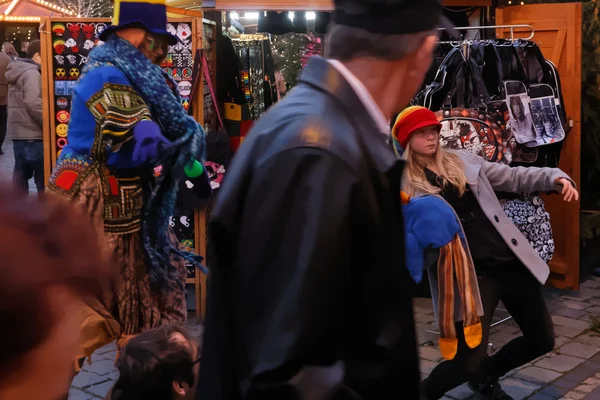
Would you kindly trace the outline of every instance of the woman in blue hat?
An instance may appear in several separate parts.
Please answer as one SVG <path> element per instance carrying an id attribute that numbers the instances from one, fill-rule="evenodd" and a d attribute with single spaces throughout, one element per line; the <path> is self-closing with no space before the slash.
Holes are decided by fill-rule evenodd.
<path id="1" fill-rule="evenodd" d="M 187 312 L 185 297 L 186 260 L 198 266 L 199 257 L 180 251 L 169 228 L 169 218 L 173 215 L 177 183 L 172 171 L 180 167 L 193 176 L 201 167 L 205 145 L 205 136 L 201 127 L 186 112 L 182 106 L 174 82 L 164 74 L 159 66 L 169 47 L 178 41 L 166 29 L 166 8 L 164 0 L 133 1 L 116 0 L 112 25 L 99 36 L 104 43 L 93 50 L 73 92 L 68 145 L 62 150 L 49 183 L 49 191 L 85 208 L 101 235 L 103 244 L 114 260 L 119 278 L 92 303 L 82 306 L 84 316 L 82 348 L 79 360 L 115 339 L 120 348 L 130 336 L 169 322 L 185 321 Z M 159 164 L 163 167 L 160 177 L 154 176 L 153 169 Z"/>

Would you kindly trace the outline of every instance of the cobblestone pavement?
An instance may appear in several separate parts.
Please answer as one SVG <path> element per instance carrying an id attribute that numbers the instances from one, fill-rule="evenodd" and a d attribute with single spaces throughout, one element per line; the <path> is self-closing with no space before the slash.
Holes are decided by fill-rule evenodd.
<path id="1" fill-rule="evenodd" d="M 12 176 L 14 167 L 14 159 L 13 144 L 11 140 L 6 140 L 2 147 L 4 154 L 0 155 L 0 181 L 8 181 L 12 180 Z M 29 179 L 29 194 L 36 194 L 37 192 L 33 179 Z"/>
<path id="2" fill-rule="evenodd" d="M 595 333 L 591 328 L 600 323 L 595 321 L 596 316 L 600 316 L 600 278 L 591 278 L 582 284 L 581 291 L 576 293 L 551 289 L 545 289 L 545 296 L 555 324 L 556 346 L 554 351 L 517 370 L 511 372 L 502 378 L 502 385 L 505 391 L 515 399 L 532 399 L 539 400 L 562 399 L 577 400 L 581 399 L 594 400 L 600 399 L 600 334 Z M 94 353 L 92 359 L 94 363 L 85 365 L 82 372 L 74 379 L 69 400 L 102 399 L 119 375 L 114 367 L 116 350 L 114 345 L 110 345 Z M 421 372 L 426 377 L 441 360 L 441 356 L 437 346 L 437 335 L 430 332 L 436 330 L 431 299 L 417 299 L 414 306 L 421 354 Z M 490 351 L 497 351 L 501 346 L 520 335 L 519 329 L 513 320 L 509 320 L 492 328 L 490 340 Z M 448 393 L 444 400 L 473 399 L 473 393 L 464 385 Z M 202 332 L 202 326 L 189 324 L 199 338 Z M 495 320 L 501 320 L 509 316 L 506 312 L 498 311 Z M 194 322 L 194 316 L 189 319 Z"/>

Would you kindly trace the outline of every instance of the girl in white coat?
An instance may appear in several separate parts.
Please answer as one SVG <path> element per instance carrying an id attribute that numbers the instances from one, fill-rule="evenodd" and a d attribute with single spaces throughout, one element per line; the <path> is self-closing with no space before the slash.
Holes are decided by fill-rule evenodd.
<path id="1" fill-rule="evenodd" d="M 410 107 L 399 115 L 394 126 L 393 135 L 396 151 L 402 152 L 407 163 L 402 183 L 403 191 L 411 197 L 430 195 L 441 196 L 453 207 L 461 221 L 475 266 L 484 313 L 482 320 L 483 335 L 482 344 L 473 350 L 468 347 L 462 334 L 461 323 L 457 320 L 458 350 L 456 357 L 437 366 L 424 382 L 425 399 L 437 399 L 443 397 L 446 392 L 468 381 L 472 389 L 486 399 L 511 399 L 501 388 L 497 380 L 510 371 L 531 361 L 552 350 L 554 346 L 554 336 L 552 320 L 540 289 L 550 273 L 546 264 L 505 214 L 494 191 L 524 193 L 562 191 L 565 201 L 578 200 L 578 194 L 570 178 L 559 169 L 543 168 L 514 168 L 490 162 L 465 151 L 450 151 L 442 149 L 439 143 L 440 125 L 433 112 L 422 107 Z M 487 357 L 487 346 L 492 317 L 500 300 L 522 330 L 523 335 L 506 344 L 494 356 Z M 434 268 L 429 270 L 434 307 L 437 303 L 437 278 Z"/>

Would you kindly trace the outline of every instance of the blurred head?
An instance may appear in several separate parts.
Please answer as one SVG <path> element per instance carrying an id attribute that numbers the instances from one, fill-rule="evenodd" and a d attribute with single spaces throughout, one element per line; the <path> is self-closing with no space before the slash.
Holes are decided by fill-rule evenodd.
<path id="1" fill-rule="evenodd" d="M 81 320 L 80 303 L 87 296 L 97 296 L 111 276 L 111 268 L 99 246 L 100 241 L 87 215 L 74 205 L 54 201 L 50 198 L 22 197 L 9 186 L 0 187 L 0 290 L 0 320 L 2 324 L 0 335 L 0 397 L 4 400 L 38 399 L 53 400 L 64 398 L 69 388 L 75 358 L 79 350 L 79 337 Z"/>
<path id="2" fill-rule="evenodd" d="M 117 363 L 120 376 L 112 390 L 111 400 L 182 400 L 193 399 L 199 371 L 199 347 L 196 341 L 182 325 L 173 324 L 159 327 L 136 336 L 127 343 L 121 353 Z"/>
<path id="3" fill-rule="evenodd" d="M 42 60 L 41 59 L 41 44 L 40 40 L 35 40 L 31 41 L 27 47 L 27 54 L 28 58 L 34 61 L 39 64 L 41 64 Z"/>
<path id="4" fill-rule="evenodd" d="M 13 44 L 9 42 L 4 42 L 2 46 L 2 52 L 11 57 L 17 57 L 19 56 Z"/>
<path id="5" fill-rule="evenodd" d="M 444 24 L 442 3 L 438 0 L 369 0 L 335 0 L 335 10 L 325 43 L 325 56 L 354 66 L 353 72 L 369 74 L 370 79 L 377 78 L 386 84 L 382 88 L 374 89 L 379 94 L 384 87 L 391 98 L 385 101 L 392 112 L 397 112 L 404 107 L 419 89 L 432 62 L 432 57 L 438 37 L 438 27 Z"/>
<path id="6" fill-rule="evenodd" d="M 136 47 L 154 64 L 159 65 L 167 55 L 169 43 L 169 39 L 165 36 L 153 34 L 141 27 L 129 27 L 120 29 L 116 33 L 117 35 L 126 40 Z"/>

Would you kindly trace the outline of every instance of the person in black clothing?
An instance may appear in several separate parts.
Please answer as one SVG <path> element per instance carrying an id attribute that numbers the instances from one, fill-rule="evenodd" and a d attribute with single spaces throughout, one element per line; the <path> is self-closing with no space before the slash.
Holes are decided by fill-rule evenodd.
<path id="1" fill-rule="evenodd" d="M 497 400 L 510 398 L 500 387 L 498 379 L 513 369 L 525 364 L 550 351 L 554 346 L 553 324 L 541 291 L 541 284 L 545 282 L 549 274 L 549 268 L 505 214 L 494 191 L 513 192 L 512 193 L 562 190 L 565 201 L 579 200 L 571 179 L 559 169 L 547 168 L 513 168 L 500 164 L 487 162 L 482 158 L 466 151 L 451 151 L 440 148 L 439 137 L 441 126 L 433 112 L 422 107 L 410 107 L 398 116 L 393 129 L 394 145 L 407 161 L 403 181 L 403 190 L 410 198 L 431 195 L 440 196 L 452 206 L 461 222 L 475 267 L 484 313 L 482 320 L 483 337 L 481 345 L 472 350 L 466 345 L 461 322 L 457 321 L 458 349 L 456 357 L 437 366 L 423 383 L 425 399 L 439 399 L 448 391 L 468 381 L 472 389 L 484 398 Z M 487 356 L 487 346 L 493 314 L 500 299 L 524 334 L 508 343 L 492 356 Z M 435 268 L 428 268 L 435 307 L 438 295 Z"/>
<path id="2" fill-rule="evenodd" d="M 403 259 L 404 232 L 399 196 L 403 162 L 397 159 L 389 145 L 389 118 L 409 101 L 421 84 L 430 64 L 442 13 L 440 0 L 371 0 L 335 0 L 336 10 L 325 51 L 327 58 L 311 56 L 297 86 L 257 122 L 232 161 L 212 212 L 209 226 L 211 251 L 207 312 L 197 400 L 255 400 L 418 399 L 420 380 L 411 295 L 414 286 Z"/>

